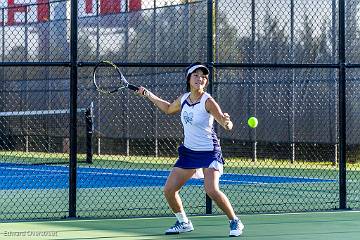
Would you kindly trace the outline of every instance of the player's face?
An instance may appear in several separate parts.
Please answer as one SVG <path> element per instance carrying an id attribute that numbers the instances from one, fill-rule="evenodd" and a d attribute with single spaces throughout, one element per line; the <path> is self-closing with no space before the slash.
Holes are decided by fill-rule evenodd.
<path id="1" fill-rule="evenodd" d="M 208 80 L 208 75 L 204 74 L 201 69 L 198 69 L 192 73 L 190 77 L 190 85 L 191 89 L 198 90 L 202 90 L 206 87 Z"/>

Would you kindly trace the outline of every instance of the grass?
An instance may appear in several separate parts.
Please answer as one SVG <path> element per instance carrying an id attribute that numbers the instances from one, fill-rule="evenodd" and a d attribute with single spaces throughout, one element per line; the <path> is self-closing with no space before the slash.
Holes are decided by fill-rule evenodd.
<path id="1" fill-rule="evenodd" d="M 338 170 L 339 166 L 331 162 L 312 162 L 300 160 L 296 161 L 293 164 L 290 160 L 281 160 L 265 158 L 260 158 L 254 161 L 250 158 L 226 158 L 226 168 L 235 169 L 242 168 L 277 169 L 285 169 L 332 170 Z M 111 166 L 110 165 L 121 167 L 125 165 L 138 166 L 142 166 L 146 165 L 150 167 L 165 168 L 171 167 L 176 160 L 176 157 L 136 156 L 113 155 L 93 155 L 93 167 Z M 18 163 L 31 164 L 62 163 L 66 164 L 69 160 L 69 155 L 65 153 L 28 152 L 18 151 L 0 151 L 0 161 L 8 163 Z M 347 163 L 348 170 L 355 171 L 360 171 L 360 163 Z M 85 162 L 86 156 L 85 154 L 78 154 L 78 160 L 80 165 Z"/>

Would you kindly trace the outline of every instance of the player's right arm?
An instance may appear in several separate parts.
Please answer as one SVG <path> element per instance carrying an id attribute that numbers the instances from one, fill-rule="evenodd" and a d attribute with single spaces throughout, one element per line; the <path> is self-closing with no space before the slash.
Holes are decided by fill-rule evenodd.
<path id="1" fill-rule="evenodd" d="M 171 103 L 160 98 L 151 92 L 146 89 L 142 87 L 139 87 L 138 93 L 146 97 L 157 107 L 163 112 L 170 115 L 173 114 L 177 113 L 180 111 L 181 107 L 181 96 Z"/>

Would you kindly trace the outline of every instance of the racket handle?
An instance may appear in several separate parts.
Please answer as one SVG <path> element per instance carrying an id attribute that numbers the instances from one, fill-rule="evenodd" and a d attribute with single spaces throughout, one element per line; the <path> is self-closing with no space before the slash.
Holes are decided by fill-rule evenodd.
<path id="1" fill-rule="evenodd" d="M 139 87 L 135 86 L 136 85 L 129 84 L 128 87 L 130 89 L 134 91 L 140 90 L 139 89 Z"/>
<path id="2" fill-rule="evenodd" d="M 110 93 L 111 94 L 116 92 L 120 90 L 118 89 L 114 89 L 116 90 L 113 90 L 107 93 Z"/>

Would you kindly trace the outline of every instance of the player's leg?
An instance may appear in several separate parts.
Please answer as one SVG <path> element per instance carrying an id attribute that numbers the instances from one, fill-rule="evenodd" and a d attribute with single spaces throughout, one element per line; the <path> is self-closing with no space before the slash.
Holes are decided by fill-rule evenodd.
<path id="1" fill-rule="evenodd" d="M 204 184 L 205 190 L 209 197 L 214 200 L 219 207 L 227 216 L 230 220 L 236 218 L 236 216 L 231 204 L 227 197 L 219 188 L 219 179 L 220 175 L 218 170 L 211 168 L 205 168 L 204 170 L 203 168 L 204 174 Z"/>
<path id="2" fill-rule="evenodd" d="M 167 179 L 166 183 L 164 187 L 164 194 L 169 206 L 172 210 L 177 218 L 175 225 L 169 228 L 164 234 L 178 234 L 184 232 L 188 232 L 194 230 L 191 221 L 187 217 L 185 212 L 183 206 L 181 199 L 179 195 L 179 191 L 184 184 L 191 178 L 195 171 L 195 169 L 183 169 L 174 167 Z"/>
<path id="3" fill-rule="evenodd" d="M 176 212 L 180 212 L 184 210 L 183 207 L 181 199 L 178 193 L 182 186 L 191 178 L 195 171 L 195 169 L 185 169 L 174 167 L 168 177 L 164 187 L 164 194 L 167 201 L 171 209 L 176 213 Z"/>
<path id="4" fill-rule="evenodd" d="M 219 183 L 220 173 L 215 169 L 209 168 L 204 169 L 204 184 L 205 190 L 209 197 L 215 201 L 218 206 L 227 216 L 230 222 L 230 236 L 237 236 L 241 235 L 244 227 L 240 220 L 236 215 L 230 202 L 226 195 L 221 191 L 219 187 Z"/>

